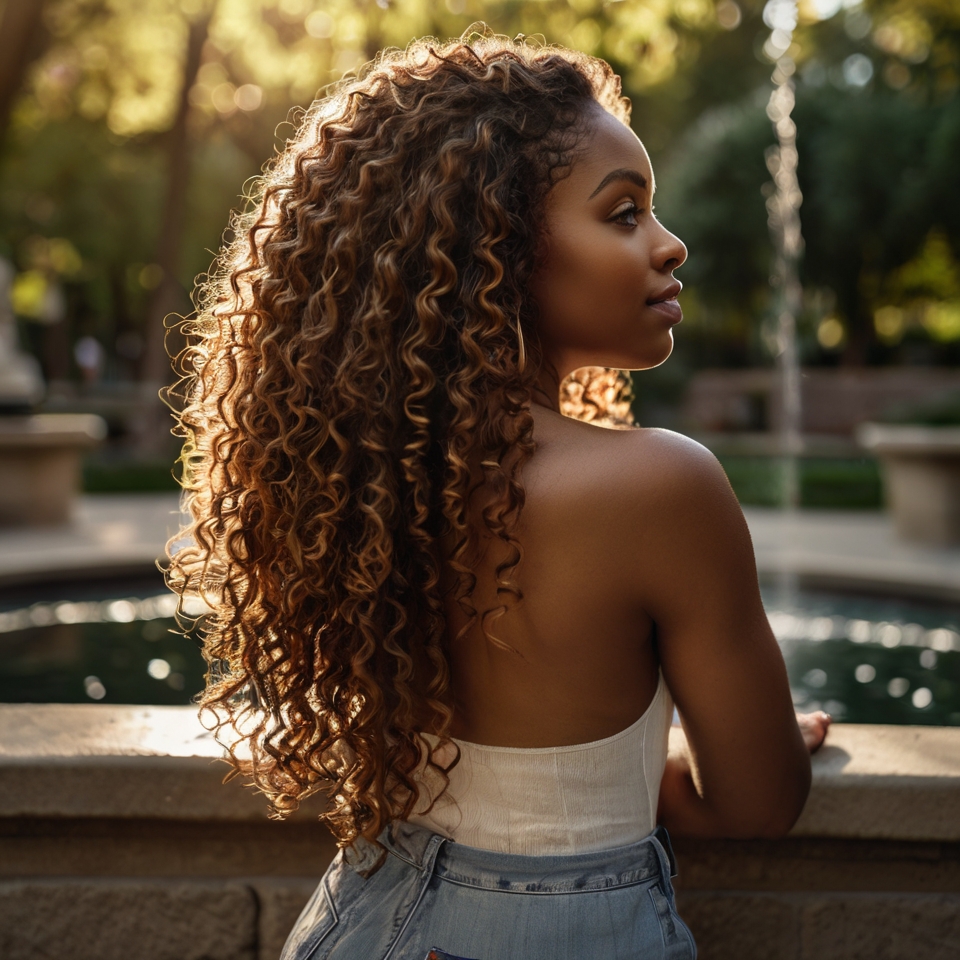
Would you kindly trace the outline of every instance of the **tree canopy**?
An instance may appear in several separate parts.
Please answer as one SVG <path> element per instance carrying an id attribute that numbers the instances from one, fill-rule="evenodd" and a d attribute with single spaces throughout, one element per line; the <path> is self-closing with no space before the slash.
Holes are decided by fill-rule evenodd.
<path id="1" fill-rule="evenodd" d="M 501 33 L 537 35 L 607 58 L 621 74 L 634 106 L 634 126 L 654 156 L 663 217 L 690 245 L 688 314 L 696 337 L 738 339 L 743 359 L 759 358 L 761 325 L 769 300 L 764 151 L 775 141 L 764 110 L 772 65 L 763 48 L 770 31 L 759 0 L 404 0 L 71 0 L 4 0 L 0 15 L 0 250 L 18 269 L 14 300 L 26 336 L 53 378 L 70 375 L 69 361 L 45 345 L 58 325 L 57 345 L 91 334 L 105 345 L 109 377 L 159 377 L 156 358 L 164 313 L 190 310 L 188 293 L 218 247 L 229 210 L 243 204 L 243 183 L 258 172 L 317 92 L 385 47 L 422 35 L 453 36 L 481 18 Z M 794 47 L 805 255 L 803 266 L 813 331 L 829 315 L 844 331 L 832 346 L 811 336 L 811 358 L 823 360 L 843 349 L 853 361 L 895 359 L 895 344 L 925 337 L 948 360 L 960 335 L 957 258 L 960 242 L 960 188 L 953 170 L 960 145 L 960 10 L 952 0 L 864 0 L 862 6 L 803 0 Z"/>

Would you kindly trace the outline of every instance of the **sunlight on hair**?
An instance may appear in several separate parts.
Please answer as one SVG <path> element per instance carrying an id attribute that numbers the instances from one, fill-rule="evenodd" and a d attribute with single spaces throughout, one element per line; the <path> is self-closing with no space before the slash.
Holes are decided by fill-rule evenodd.
<path id="1" fill-rule="evenodd" d="M 612 429 L 629 429 L 636 426 L 631 408 L 632 396 L 631 380 L 624 372 L 603 367 L 590 366 L 577 369 L 564 379 L 560 388 L 560 409 L 564 416 Z"/>

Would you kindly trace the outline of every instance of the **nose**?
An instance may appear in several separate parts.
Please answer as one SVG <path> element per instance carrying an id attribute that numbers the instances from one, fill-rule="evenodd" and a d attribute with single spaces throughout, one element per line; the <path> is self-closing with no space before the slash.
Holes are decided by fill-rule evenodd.
<path id="1" fill-rule="evenodd" d="M 659 271 L 673 271 L 682 265 L 687 258 L 687 248 L 681 240 L 664 227 L 658 223 L 661 231 L 661 236 L 656 244 L 653 252 L 654 258 L 654 267 Z"/>

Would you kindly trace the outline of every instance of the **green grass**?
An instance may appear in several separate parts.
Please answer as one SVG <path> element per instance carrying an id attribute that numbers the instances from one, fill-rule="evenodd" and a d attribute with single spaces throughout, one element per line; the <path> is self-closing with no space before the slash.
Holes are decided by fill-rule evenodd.
<path id="1" fill-rule="evenodd" d="M 801 506 L 809 508 L 877 509 L 883 506 L 882 486 L 878 462 L 868 458 L 803 458 L 800 463 Z M 721 456 L 720 460 L 742 505 L 755 506 L 779 506 L 782 502 L 782 470 L 780 462 L 776 458 L 757 456 Z"/>

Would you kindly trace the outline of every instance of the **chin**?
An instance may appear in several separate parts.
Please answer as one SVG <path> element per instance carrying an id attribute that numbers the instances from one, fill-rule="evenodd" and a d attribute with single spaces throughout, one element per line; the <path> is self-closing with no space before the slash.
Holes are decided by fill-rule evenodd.
<path id="1" fill-rule="evenodd" d="M 664 363 L 671 356 L 674 346 L 672 332 L 666 331 L 666 338 L 661 338 L 655 343 L 651 343 L 649 338 L 634 347 L 628 346 L 625 350 L 622 346 L 607 353 L 601 350 L 584 351 L 577 356 L 575 364 L 568 369 L 577 369 L 593 366 L 630 371 L 640 371 L 654 368 Z"/>
<path id="2" fill-rule="evenodd" d="M 621 369 L 640 371 L 656 368 L 665 362 L 671 356 L 674 345 L 672 334 L 668 332 L 668 342 L 656 345 L 661 349 L 651 349 L 649 344 L 645 345 L 645 349 L 634 356 L 629 364 L 624 364 Z"/>

